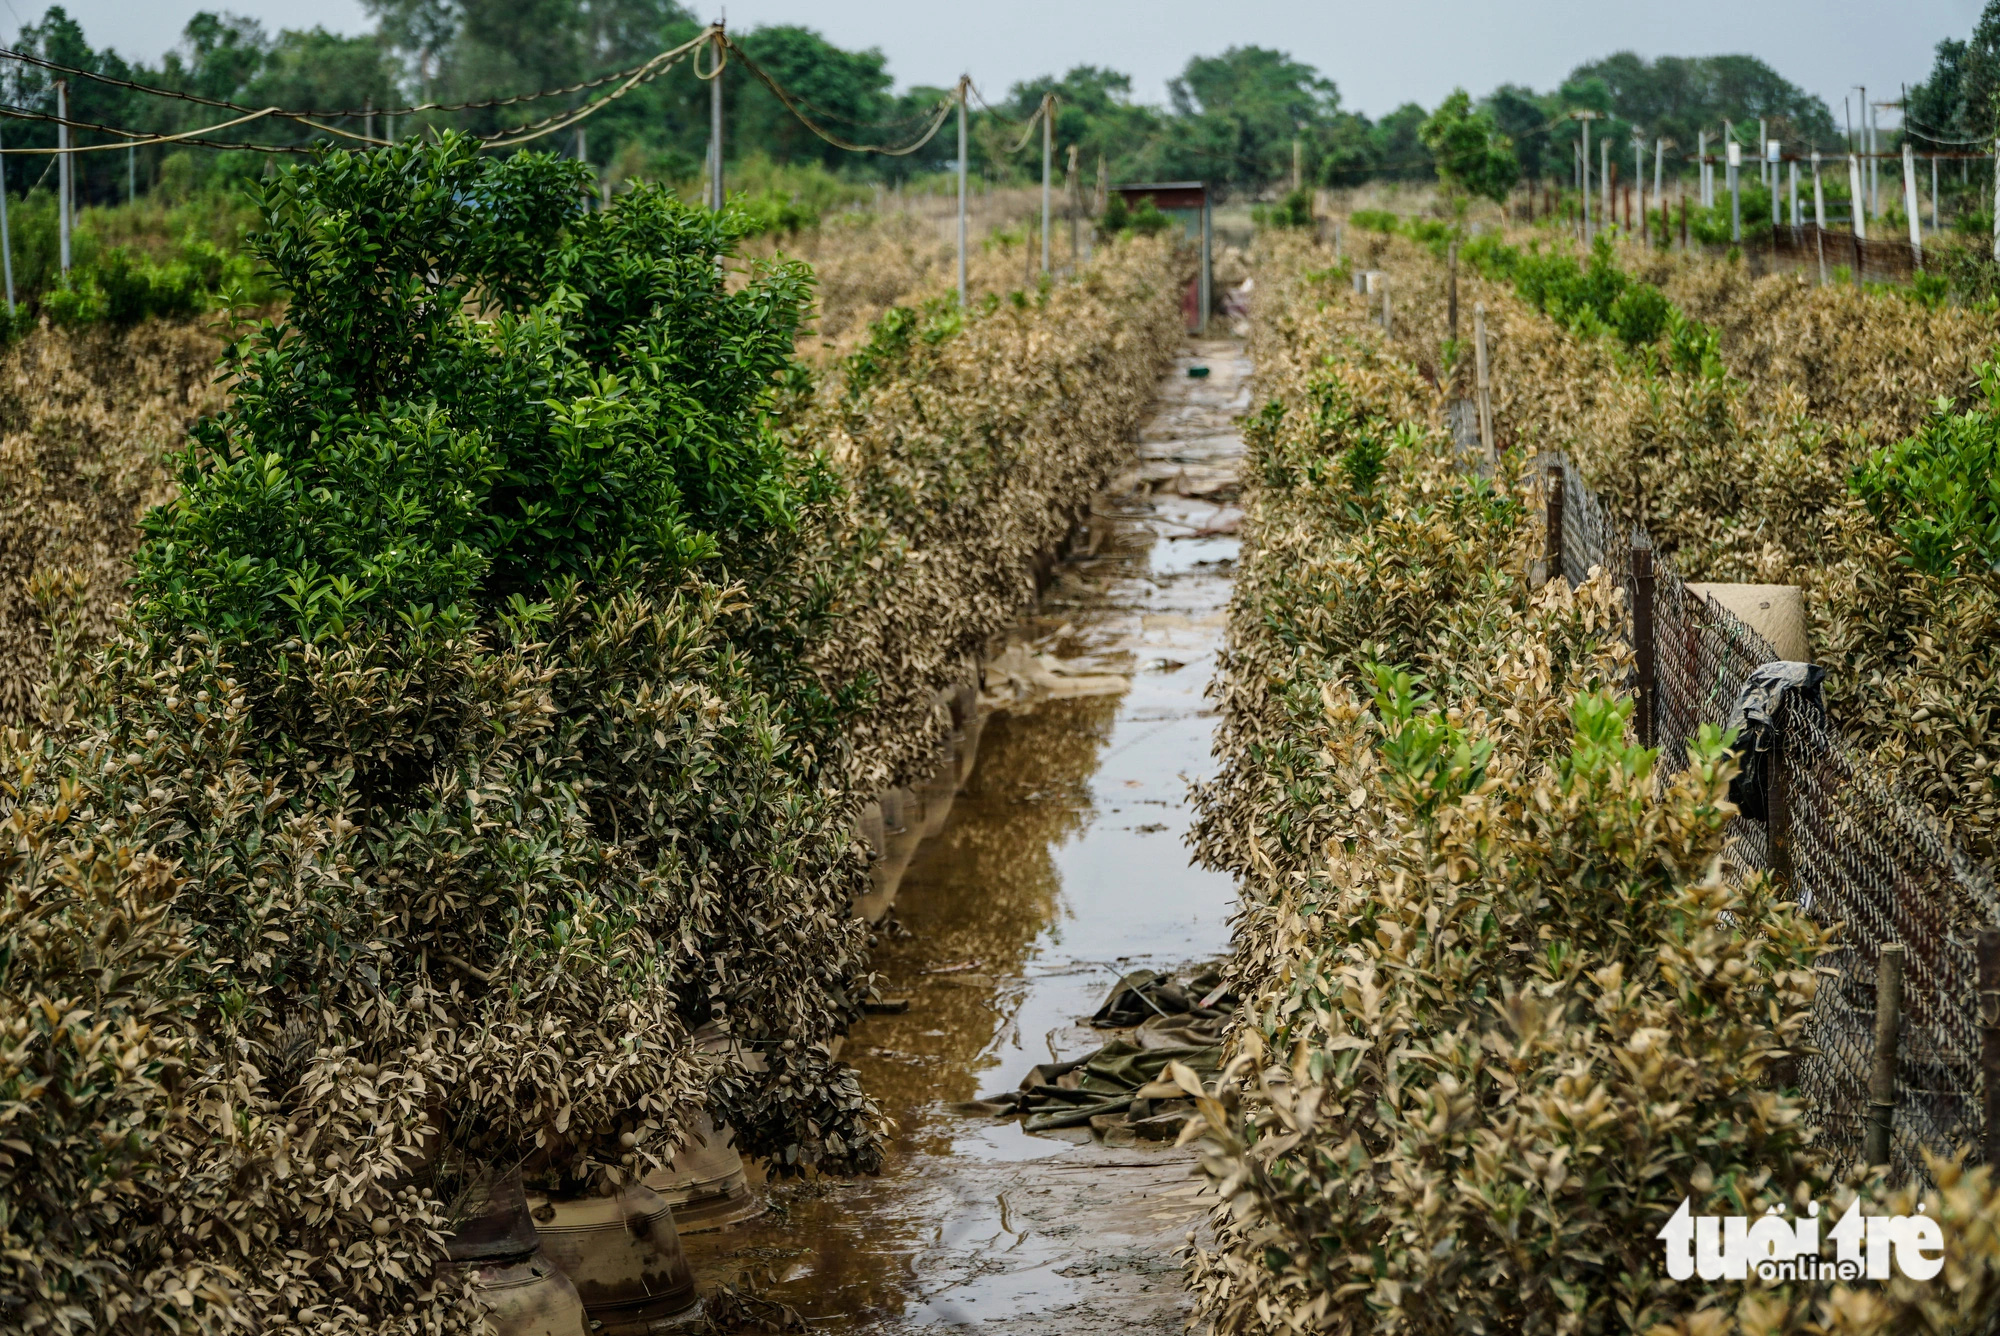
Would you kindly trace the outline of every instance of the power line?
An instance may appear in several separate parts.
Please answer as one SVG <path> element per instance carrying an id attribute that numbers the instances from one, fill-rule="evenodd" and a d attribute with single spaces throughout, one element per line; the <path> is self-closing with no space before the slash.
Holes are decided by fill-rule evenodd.
<path id="1" fill-rule="evenodd" d="M 623 80 L 652 63 L 656 56 L 633 66 L 571 85 L 489 99 L 451 103 L 424 103 L 401 107 L 322 110 L 277 109 L 275 114 L 288 118 L 357 118 L 373 115 L 401 116 L 423 112 L 449 112 L 485 109 L 574 94 Z M 65 65 L 26 52 L 0 47 L 0 58 L 11 59 L 59 73 L 88 79 L 111 87 L 228 110 L 245 112 L 259 110 L 230 100 L 213 98 L 190 92 L 143 84 L 85 69 Z M 712 26 L 687 45 L 698 43 L 715 30 Z"/>
<path id="2" fill-rule="evenodd" d="M 833 133 L 815 123 L 800 107 L 797 100 L 753 60 L 732 39 L 722 36 L 718 39 L 777 97 L 782 105 L 811 132 L 829 144 L 847 151 L 873 153 L 885 156 L 905 156 L 915 152 L 929 142 L 942 127 L 957 101 L 952 95 L 943 96 L 928 113 L 930 123 L 921 135 L 912 142 L 895 147 L 855 143 Z"/>
<path id="3" fill-rule="evenodd" d="M 71 145 L 66 148 L 9 148 L 4 151 L 10 155 L 59 155 L 113 150 L 158 143 L 175 142 L 227 149 L 243 149 L 266 152 L 312 152 L 313 145 L 266 145 L 210 140 L 200 136 L 278 114 L 275 108 L 256 110 L 229 121 L 180 133 L 152 135 L 0 104 L 0 114 L 11 118 L 51 123 L 74 129 L 88 129 L 126 137 L 122 142 L 92 145 Z"/>

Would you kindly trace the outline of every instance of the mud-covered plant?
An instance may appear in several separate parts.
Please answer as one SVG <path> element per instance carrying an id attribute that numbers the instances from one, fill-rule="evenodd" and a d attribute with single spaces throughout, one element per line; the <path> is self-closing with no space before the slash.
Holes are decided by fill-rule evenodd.
<path id="1" fill-rule="evenodd" d="M 1307 318 L 1262 307 L 1256 326 L 1261 383 L 1283 407 L 1254 441 L 1246 539 L 1223 689 L 1222 775 L 1201 789 L 1200 853 L 1238 875 L 1244 899 L 1231 966 L 1247 998 L 1236 1062 L 1204 1109 L 1206 1167 L 1225 1196 L 1217 1247 L 1189 1258 L 1200 1314 L 1223 1332 L 1453 1330 L 1706 1333 L 1979 1329 L 2000 1282 L 1992 1177 L 1941 1164 L 1928 1208 L 1953 1237 L 1951 1286 L 1701 1289 L 1667 1283 L 1656 1233 L 1685 1196 L 1704 1214 L 1747 1214 L 1776 1201 L 1847 1200 L 1818 1163 L 1802 1106 L 1787 1086 L 1829 938 L 1760 878 L 1733 885 L 1720 874 L 1731 760 L 1716 729 L 1689 740 L 1690 767 L 1663 785 L 1631 728 L 1620 594 L 1606 577 L 1530 591 L 1521 577 L 1542 537 L 1522 508 L 1498 504 L 1455 472 L 1428 386 L 1334 309 Z M 1296 470 L 1274 487 L 1254 455 L 1306 449 L 1311 405 L 1329 375 L 1350 387 L 1359 411 L 1420 423 L 1426 448 L 1391 455 L 1378 516 L 1359 526 L 1324 506 Z M 1288 271 L 1278 267 L 1258 280 L 1281 303 Z"/>

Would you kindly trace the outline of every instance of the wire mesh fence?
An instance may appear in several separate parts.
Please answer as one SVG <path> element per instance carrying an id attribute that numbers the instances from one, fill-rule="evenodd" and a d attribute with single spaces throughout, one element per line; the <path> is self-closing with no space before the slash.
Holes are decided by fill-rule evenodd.
<path id="1" fill-rule="evenodd" d="M 1743 253 L 1757 272 L 1781 269 L 1817 268 L 1823 262 L 1829 274 L 1838 268 L 1846 268 L 1857 282 L 1909 282 L 1921 266 L 1920 257 L 1905 236 L 1862 239 L 1849 230 L 1823 229 L 1810 223 L 1799 226 L 1780 225 L 1772 228 L 1767 243 L 1746 246 Z"/>
<path id="2" fill-rule="evenodd" d="M 1800 908 L 1822 924 L 1841 924 L 1839 951 L 1827 958 L 1797 1082 L 1837 1170 L 1863 1159 L 1875 1044 L 1876 972 L 1883 945 L 1900 942 L 1907 950 L 1890 1158 L 1895 1174 L 1928 1182 L 1921 1151 L 1949 1157 L 1964 1149 L 1979 1160 L 1985 1129 L 1975 934 L 2000 922 L 2000 903 L 1989 875 L 1956 851 L 1932 814 L 1848 744 L 1814 698 L 1792 691 L 1779 708 L 1774 795 L 1767 821 L 1736 818 L 1726 836 L 1725 870 L 1736 877 L 1767 870 L 1788 883 Z M 1651 646 L 1634 646 L 1652 667 L 1654 735 L 1663 779 L 1687 767 L 1689 743 L 1703 724 L 1725 725 L 1751 672 L 1781 657 L 1766 639 L 1714 600 L 1695 593 L 1666 562 L 1653 565 Z M 1559 455 L 1550 462 L 1563 467 L 1560 568 L 1574 582 L 1603 567 L 1633 599 L 1632 550 L 1650 545 L 1640 528 L 1624 526 Z"/>

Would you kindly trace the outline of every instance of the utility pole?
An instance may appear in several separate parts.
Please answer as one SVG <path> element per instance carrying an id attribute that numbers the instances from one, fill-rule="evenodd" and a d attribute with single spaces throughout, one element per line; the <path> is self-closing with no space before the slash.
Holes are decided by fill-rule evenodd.
<path id="1" fill-rule="evenodd" d="M 5 295 L 10 318 L 15 312 L 15 298 L 7 208 L 4 148 L 0 148 L 0 272 L 4 272 Z"/>
<path id="2" fill-rule="evenodd" d="M 958 111 L 957 212 L 957 282 L 959 302 L 962 310 L 967 306 L 967 162 L 968 153 L 967 102 L 969 76 L 962 75 L 957 88 Z"/>
<path id="3" fill-rule="evenodd" d="M 718 21 L 715 39 L 715 70 L 710 80 L 711 90 L 711 147 L 711 208 L 719 212 L 725 207 L 726 200 L 723 171 L 724 162 L 722 61 L 726 58 L 722 25 Z"/>
<path id="4" fill-rule="evenodd" d="M 1821 155 L 1819 150 L 1813 149 L 1811 158 L 1814 202 L 1814 219 L 1816 227 L 1823 232 L 1826 227 L 1825 206 L 1821 175 Z"/>
<path id="5" fill-rule="evenodd" d="M 1871 214 L 1878 217 L 1881 213 L 1880 198 L 1880 150 L 1879 105 L 1870 105 L 1869 109 L 1869 160 L 1870 174 L 1869 189 Z"/>
<path id="6" fill-rule="evenodd" d="M 1081 184 L 1078 163 L 1079 146 L 1072 144 L 1067 149 L 1066 193 L 1068 197 L 1068 204 L 1070 228 L 1070 267 L 1073 275 L 1079 260 L 1079 218 L 1082 211 L 1080 205 Z"/>
<path id="7" fill-rule="evenodd" d="M 1589 149 L 1589 122 L 1599 117 L 1597 112 L 1586 110 L 1571 112 L 1573 118 L 1582 122 L 1582 138 L 1579 158 L 1580 170 L 1580 191 L 1583 215 L 1583 242 L 1587 247 L 1592 241 L 1592 222 L 1590 210 Z"/>
<path id="8" fill-rule="evenodd" d="M 1044 97 L 1042 105 L 1042 274 L 1049 275 L 1051 267 L 1050 233 L 1051 215 L 1052 135 L 1052 125 L 1054 113 L 1054 96 L 1050 94 Z"/>
<path id="9" fill-rule="evenodd" d="M 1858 151 L 1858 143 L 1854 130 L 1852 112 L 1852 98 L 1843 98 L 1843 117 L 1850 158 Z M 1852 201 L 1852 211 L 1858 212 L 1860 205 L 1858 194 Z"/>
<path id="10" fill-rule="evenodd" d="M 56 80 L 55 84 L 58 106 L 58 134 L 59 248 L 60 272 L 66 276 L 71 269 L 71 239 L 72 209 L 70 137 L 67 119 L 67 80 Z"/>

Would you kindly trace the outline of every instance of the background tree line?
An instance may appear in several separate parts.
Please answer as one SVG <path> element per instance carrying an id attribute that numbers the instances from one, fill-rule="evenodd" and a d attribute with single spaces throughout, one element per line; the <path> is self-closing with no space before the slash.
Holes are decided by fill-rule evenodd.
<path id="1" fill-rule="evenodd" d="M 59 6 L 20 29 L 17 47 L 78 68 L 233 102 L 353 113 L 413 101 L 467 102 L 576 83 L 635 63 L 700 31 L 702 22 L 675 0 L 367 0 L 376 30 L 346 37 L 317 28 L 270 33 L 253 19 L 202 12 L 157 67 L 129 61 L 91 40 Z M 1305 184 L 1342 187 L 1376 179 L 1423 181 L 1439 175 L 1426 109 L 1411 102 L 1376 119 L 1343 106 L 1336 83 L 1290 54 L 1253 45 L 1191 58 L 1160 106 L 1135 100 L 1129 75 L 1090 64 L 1017 84 L 974 113 L 971 166 L 989 181 L 1028 179 L 1037 155 L 1009 153 L 1020 121 L 1051 91 L 1061 99 L 1057 144 L 1076 147 L 1087 180 L 1101 169 L 1113 180 L 1203 178 L 1245 194 L 1289 185 L 1296 163 Z M 1788 143 L 1837 151 L 1844 142 L 1829 108 L 1753 55 L 1643 58 L 1627 51 L 1578 66 L 1557 88 L 1544 92 L 1509 82 L 1455 110 L 1513 151 L 1523 178 L 1564 181 L 1573 173 L 1578 109 L 1600 113 L 1591 138 L 1609 140 L 1629 165 L 1633 137 L 1668 139 L 1670 172 L 1727 118 L 1747 144 L 1760 117 Z M 744 50 L 841 136 L 868 143 L 906 142 L 948 89 L 918 84 L 898 92 L 881 50 L 844 50 L 804 26 L 768 26 L 733 34 Z M 682 65 L 589 119 L 582 142 L 570 131 L 541 144 L 586 158 L 608 178 L 690 179 L 700 174 L 708 133 L 707 88 Z M 893 183 L 950 169 L 957 140 L 948 130 L 909 158 L 850 154 L 817 138 L 742 68 L 725 75 L 728 157 L 823 169 L 847 181 Z M 1945 40 L 1932 79 L 1910 94 L 1911 115 L 1947 137 L 1991 131 L 2000 73 L 2000 0 L 1994 0 L 1970 41 Z M 81 156 L 77 167 L 81 199 L 101 205 L 166 186 L 174 194 L 265 172 L 263 153 L 154 147 Z M 73 118 L 148 131 L 181 131 L 225 118 L 213 108 L 72 80 Z M 535 103 L 401 118 L 398 135 L 448 128 L 490 133 L 587 97 L 576 94 Z M 7 101 L 32 111 L 54 110 L 49 74 L 13 62 L 5 73 Z M 218 136 L 243 142 L 296 142 L 319 133 L 293 122 L 265 121 Z M 54 176 L 47 158 L 10 158 L 5 182 L 17 194 Z M 53 125 L 13 119 L 3 126 L 10 147 L 52 147 Z M 83 131 L 80 143 L 109 143 L 113 137 Z M 352 113 L 335 121 L 360 130 L 364 118 Z"/>

